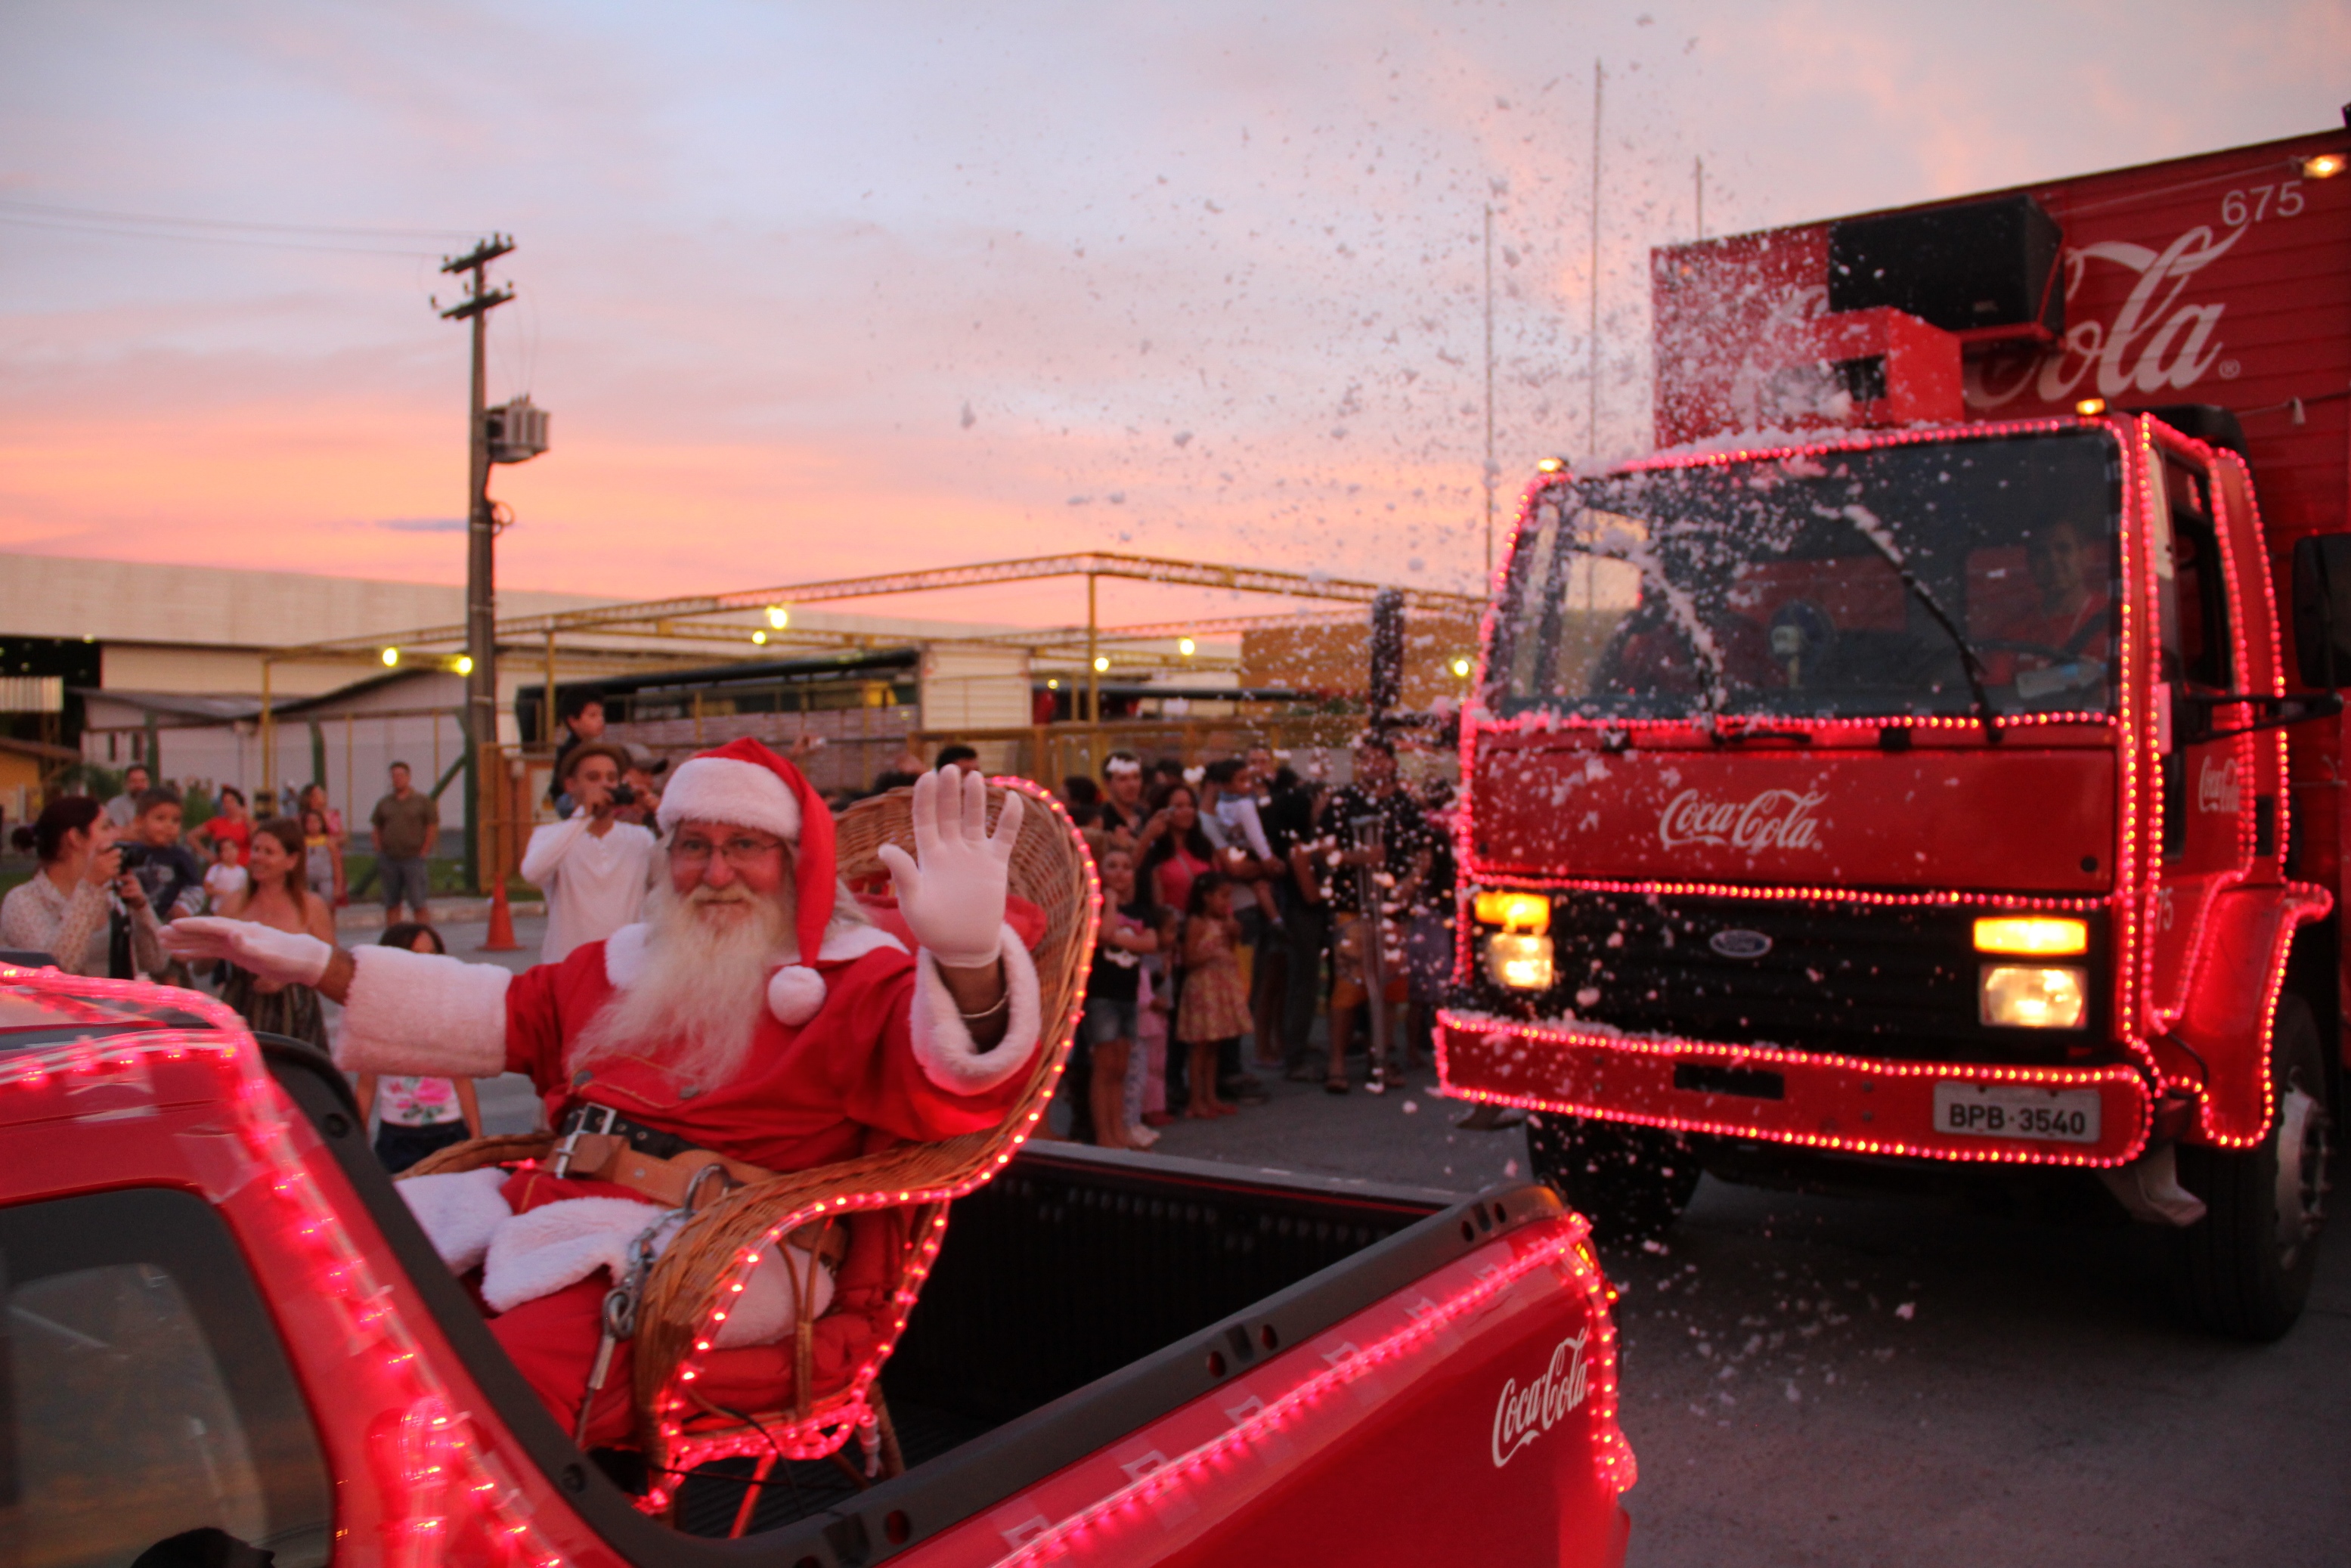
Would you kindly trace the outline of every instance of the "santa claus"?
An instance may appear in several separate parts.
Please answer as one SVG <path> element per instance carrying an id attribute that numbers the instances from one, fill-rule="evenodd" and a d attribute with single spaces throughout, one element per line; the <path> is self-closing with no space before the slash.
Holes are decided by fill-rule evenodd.
<path id="1" fill-rule="evenodd" d="M 733 1185 L 852 1157 L 905 1140 L 931 1141 L 997 1125 L 1019 1094 L 1040 1040 L 1038 980 L 1025 945 L 1006 923 L 1008 869 L 1023 803 L 1010 794 L 988 834 L 984 779 L 946 769 L 919 780 L 912 799 L 916 855 L 883 847 L 907 943 L 883 927 L 837 880 L 831 816 L 799 771 L 757 741 L 742 738 L 677 768 L 659 810 L 668 863 L 640 923 L 524 973 L 373 945 L 352 952 L 251 923 L 193 917 L 167 928 L 166 946 L 185 957 L 225 957 L 259 975 L 313 985 L 345 1008 L 336 1059 L 347 1071 L 462 1077 L 528 1073 L 544 1098 L 558 1149 L 540 1166 L 416 1177 L 400 1186 L 446 1262 L 477 1281 L 494 1332 L 547 1405 L 588 1446 L 624 1441 L 632 1430 L 627 1340 L 605 1347 L 605 1296 L 672 1239 L 694 1205 Z M 886 1210 L 766 1254 L 716 1342 L 722 1348 L 773 1343 L 812 1320 L 812 1383 L 819 1388 L 845 1376 L 872 1342 L 904 1227 Z M 780 1350 L 737 1374 L 766 1386 L 705 1390 L 772 1407 L 795 1363 Z"/>

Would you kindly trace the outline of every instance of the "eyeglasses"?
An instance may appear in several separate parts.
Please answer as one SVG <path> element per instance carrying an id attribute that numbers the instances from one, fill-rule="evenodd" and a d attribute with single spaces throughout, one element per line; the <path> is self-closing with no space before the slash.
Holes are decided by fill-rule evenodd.
<path id="1" fill-rule="evenodd" d="M 705 838 L 692 835 L 674 841 L 669 851 L 672 860 L 689 864 L 706 863 L 715 853 L 722 854 L 728 864 L 738 869 L 757 862 L 783 847 L 781 841 L 737 836 L 728 838 L 722 844 L 715 845 Z"/>

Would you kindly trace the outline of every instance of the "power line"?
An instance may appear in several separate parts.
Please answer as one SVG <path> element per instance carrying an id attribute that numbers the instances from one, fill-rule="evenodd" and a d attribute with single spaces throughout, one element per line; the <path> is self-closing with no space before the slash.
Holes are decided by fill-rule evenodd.
<path id="1" fill-rule="evenodd" d="M 333 245 L 297 241 L 236 237 L 233 235 L 120 228 L 90 224 L 55 222 L 0 211 L 0 225 L 37 232 L 193 243 L 239 247 L 405 258 L 434 259 L 434 253 L 423 250 Z"/>
<path id="2" fill-rule="evenodd" d="M 461 229 L 412 229 L 259 223 L 227 220 L 164 216 L 83 208 L 0 197 L 0 208 L 54 217 L 189 228 L 208 228 L 246 232 L 365 238 L 449 239 L 469 237 L 471 231 Z"/>

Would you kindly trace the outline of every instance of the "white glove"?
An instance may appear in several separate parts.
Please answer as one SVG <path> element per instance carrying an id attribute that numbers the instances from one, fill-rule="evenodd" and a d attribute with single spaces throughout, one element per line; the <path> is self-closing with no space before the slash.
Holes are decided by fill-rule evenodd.
<path id="1" fill-rule="evenodd" d="M 225 959 L 264 979 L 315 986 L 321 977 L 335 950 L 331 945 L 305 934 L 285 932 L 252 922 L 221 917 L 193 916 L 174 921 L 162 928 L 162 944 L 173 956 L 186 960 Z"/>
<path id="2" fill-rule="evenodd" d="M 1023 812 L 1021 795 L 1008 791 L 992 837 L 986 829 L 987 783 L 977 771 L 965 776 L 959 787 L 951 768 L 924 775 L 914 785 L 912 811 L 918 861 L 895 845 L 883 845 L 878 853 L 891 872 L 902 914 L 918 943 L 941 964 L 955 967 L 976 967 L 993 963 L 999 956 L 1010 859 Z"/>

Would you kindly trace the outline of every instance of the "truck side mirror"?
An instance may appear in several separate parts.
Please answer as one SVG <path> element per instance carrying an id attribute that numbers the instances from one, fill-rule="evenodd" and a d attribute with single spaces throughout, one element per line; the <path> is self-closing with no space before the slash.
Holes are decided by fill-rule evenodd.
<path id="1" fill-rule="evenodd" d="M 2299 677 L 2304 685 L 2334 691 L 2351 685 L 2351 532 L 2305 537 L 2295 544 L 2293 575 L 2293 627 Z"/>

